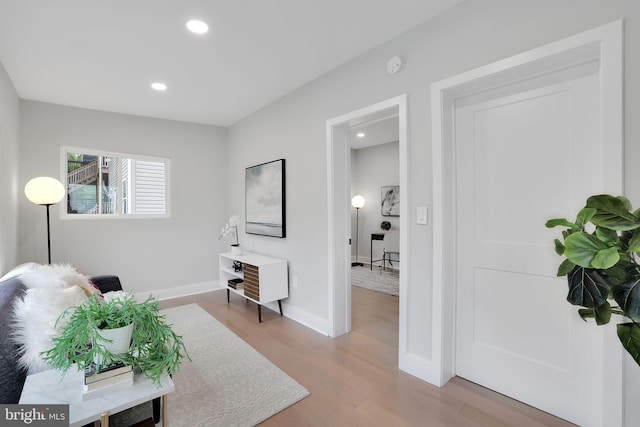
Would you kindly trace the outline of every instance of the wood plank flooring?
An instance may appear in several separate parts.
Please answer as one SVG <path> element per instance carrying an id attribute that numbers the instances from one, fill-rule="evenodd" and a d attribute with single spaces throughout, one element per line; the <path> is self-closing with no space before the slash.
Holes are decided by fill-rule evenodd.
<path id="1" fill-rule="evenodd" d="M 442 388 L 435 387 L 399 370 L 397 350 L 398 334 L 398 297 L 352 287 L 352 332 L 336 339 L 323 336 L 264 307 L 262 311 L 263 323 L 259 324 L 256 305 L 232 294 L 228 305 L 225 290 L 162 301 L 160 307 L 165 308 L 192 303 L 198 304 L 311 392 L 310 396 L 262 423 L 263 427 L 292 426 L 488 426 L 572 426 L 572 424 L 460 378 L 455 378 Z"/>

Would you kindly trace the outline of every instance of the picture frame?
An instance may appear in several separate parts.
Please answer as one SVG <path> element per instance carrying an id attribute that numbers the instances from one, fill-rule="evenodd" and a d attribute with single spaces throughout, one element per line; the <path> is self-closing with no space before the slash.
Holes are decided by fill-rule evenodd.
<path id="1" fill-rule="evenodd" d="M 394 186 L 385 186 L 381 187 L 381 215 L 389 217 L 400 217 L 400 188 L 399 184 Z"/>
<path id="2" fill-rule="evenodd" d="M 245 230 L 247 234 L 259 235 L 282 238 L 286 238 L 286 216 L 285 203 L 286 199 L 285 182 L 285 159 L 280 159 L 245 168 Z"/>

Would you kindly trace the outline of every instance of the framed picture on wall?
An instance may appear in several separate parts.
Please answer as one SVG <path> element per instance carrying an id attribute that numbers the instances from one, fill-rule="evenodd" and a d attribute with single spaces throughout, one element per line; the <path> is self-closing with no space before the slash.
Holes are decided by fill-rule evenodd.
<path id="1" fill-rule="evenodd" d="M 245 216 L 246 220 L 245 233 L 283 238 L 286 237 L 285 204 L 285 158 L 246 168 L 245 175 Z"/>
<path id="2" fill-rule="evenodd" d="M 382 216 L 400 216 L 400 186 L 385 186 L 381 188 L 381 212 Z"/>

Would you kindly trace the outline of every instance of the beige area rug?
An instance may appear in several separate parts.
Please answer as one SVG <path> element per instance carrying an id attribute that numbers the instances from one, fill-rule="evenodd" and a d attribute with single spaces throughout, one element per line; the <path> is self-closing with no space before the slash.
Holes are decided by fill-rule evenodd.
<path id="1" fill-rule="evenodd" d="M 174 324 L 174 330 L 183 337 L 192 362 L 186 361 L 182 363 L 180 371 L 172 376 L 177 390 L 168 396 L 168 426 L 173 427 L 222 426 L 254 426 L 309 395 L 308 391 L 196 304 L 182 306 L 163 310 L 169 324 Z"/>
<path id="2" fill-rule="evenodd" d="M 381 271 L 380 267 L 374 265 L 372 271 L 370 270 L 370 266 L 366 264 L 363 266 L 355 266 L 351 267 L 351 282 L 352 286 L 356 286 L 367 289 L 392 295 L 397 296 L 399 295 L 399 274 L 398 270 L 385 269 Z"/>

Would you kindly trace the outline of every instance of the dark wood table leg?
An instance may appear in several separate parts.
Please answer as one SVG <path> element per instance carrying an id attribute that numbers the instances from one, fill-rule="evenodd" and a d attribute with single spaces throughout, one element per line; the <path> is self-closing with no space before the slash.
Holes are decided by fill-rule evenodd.
<path id="1" fill-rule="evenodd" d="M 228 287 L 227 289 L 227 301 L 229 304 L 230 300 L 230 291 Z"/>
<path id="2" fill-rule="evenodd" d="M 153 420 L 155 424 L 158 424 L 160 421 L 161 401 L 161 398 L 159 397 L 152 400 L 153 414 Z M 164 423 L 164 418 L 163 421 Z"/>
<path id="3" fill-rule="evenodd" d="M 259 323 L 261 323 L 261 306 L 262 305 L 258 304 L 258 309 L 259 319 Z"/>
<path id="4" fill-rule="evenodd" d="M 278 304 L 280 312 L 280 315 L 283 316 L 282 306 L 281 304 L 281 300 L 278 300 Z"/>

